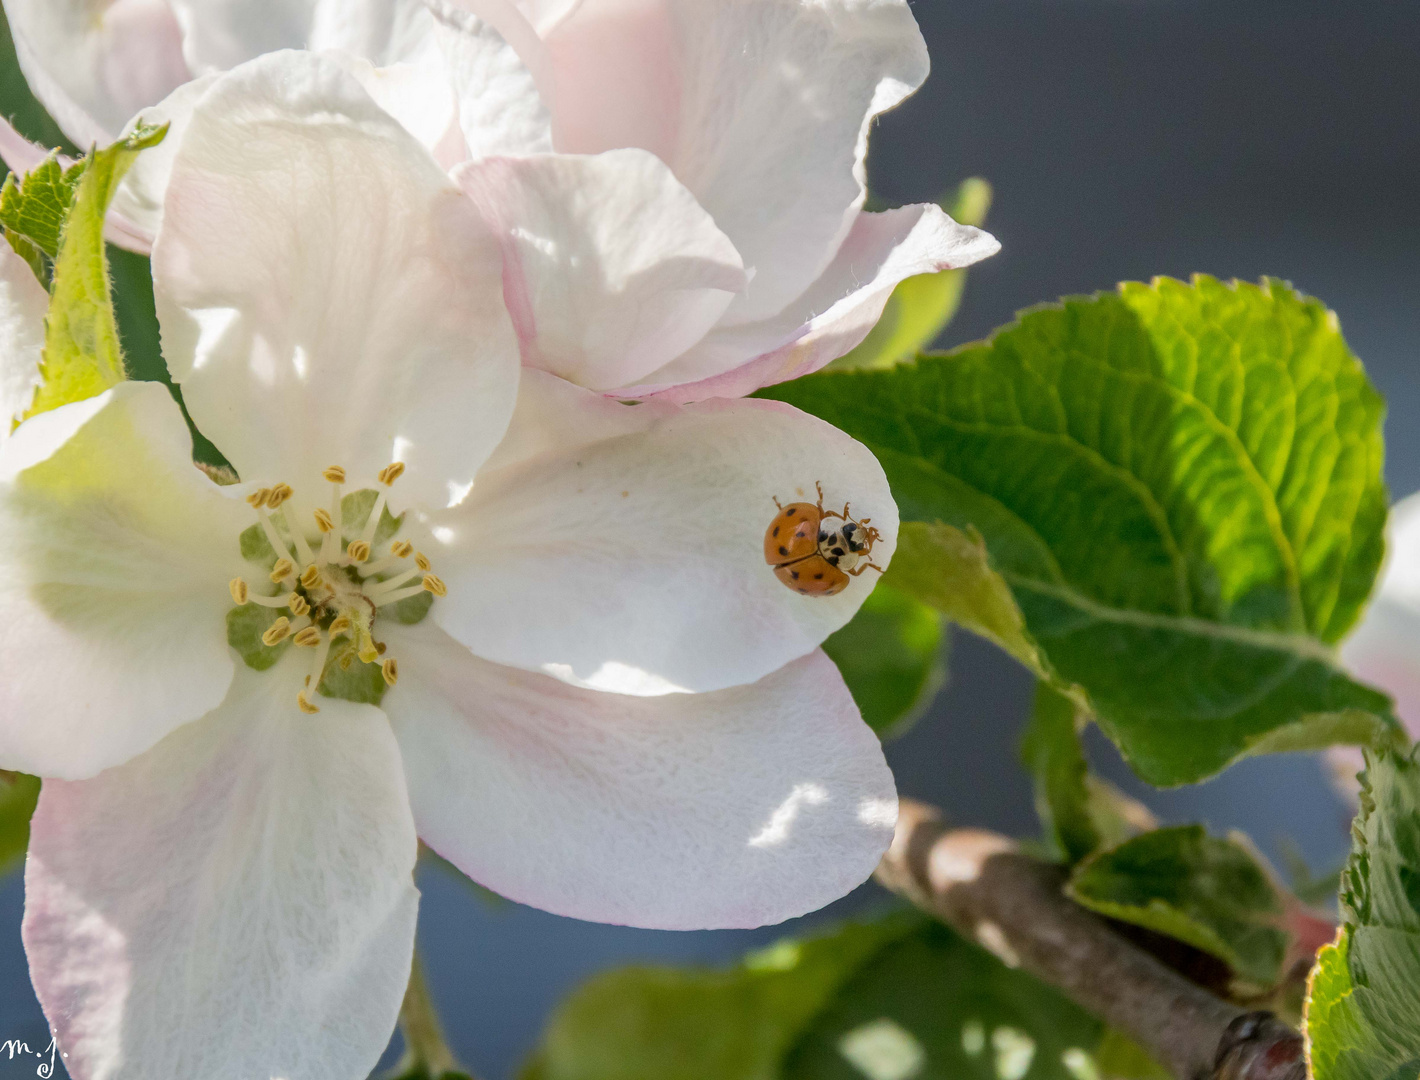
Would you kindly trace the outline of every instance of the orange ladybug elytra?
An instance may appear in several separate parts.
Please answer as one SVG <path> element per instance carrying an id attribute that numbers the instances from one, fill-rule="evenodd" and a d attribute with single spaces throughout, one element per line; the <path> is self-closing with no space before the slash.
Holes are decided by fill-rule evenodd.
<path id="1" fill-rule="evenodd" d="M 856 520 L 849 515 L 849 504 L 845 503 L 842 513 L 824 509 L 822 488 L 819 484 L 817 504 L 795 503 L 785 506 L 774 500 L 779 511 L 766 531 L 764 543 L 765 559 L 781 582 L 805 596 L 833 596 L 848 587 L 850 575 L 856 577 L 869 568 L 882 572 L 882 568 L 868 561 L 873 546 L 881 537 L 868 518 Z M 831 528 L 830 519 L 841 523 Z"/>

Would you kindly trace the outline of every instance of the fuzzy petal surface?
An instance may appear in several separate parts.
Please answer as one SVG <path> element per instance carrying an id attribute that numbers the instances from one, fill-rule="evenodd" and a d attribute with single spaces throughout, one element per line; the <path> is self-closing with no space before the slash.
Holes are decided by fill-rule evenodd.
<path id="1" fill-rule="evenodd" d="M 815 500 L 815 482 L 822 482 L 827 507 L 841 512 L 844 503 L 883 532 L 872 559 L 885 568 L 895 547 L 898 517 L 883 471 L 868 449 L 833 427 L 781 403 L 751 400 L 707 402 L 682 408 L 652 402 L 629 407 L 530 370 L 507 441 L 460 506 L 429 518 L 435 545 L 429 552 L 449 589 L 431 616 L 479 656 L 598 689 L 637 694 L 714 690 L 752 682 L 813 649 L 852 617 L 877 580 L 869 569 L 835 597 L 804 597 L 781 583 L 763 557 L 764 536 L 777 512 L 774 501 Z"/>
<path id="2" fill-rule="evenodd" d="M 460 167 L 455 177 L 505 237 L 505 293 L 522 341 L 524 362 L 593 389 L 609 389 L 636 381 L 693 346 L 720 318 L 748 279 L 733 244 L 663 163 L 646 151 L 632 149 L 587 156 L 549 154 L 529 157 L 485 159 Z"/>
<path id="3" fill-rule="evenodd" d="M 323 699 L 321 713 L 305 717 L 294 706 L 299 677 L 289 661 L 266 673 L 241 670 L 225 703 L 133 761 L 88 781 L 45 783 L 31 827 L 23 934 L 34 986 L 75 1080 L 248 1080 L 365 1080 L 388 1042 L 409 973 L 419 895 L 412 881 L 417 845 L 397 748 L 385 717 L 373 707 Z"/>
<path id="4" fill-rule="evenodd" d="M 643 698 L 596 692 L 482 661 L 426 623 L 390 638 L 403 658 L 400 684 L 385 700 L 404 758 L 420 838 L 478 882 L 510 898 L 570 917 L 663 929 L 750 927 L 773 923 L 817 909 L 865 881 L 892 837 L 897 795 L 877 738 L 867 728 L 832 662 L 817 651 L 748 686 L 704 694 Z"/>
<path id="5" fill-rule="evenodd" d="M 65 779 L 85 778 L 146 750 L 173 729 L 207 713 L 222 700 L 232 679 L 233 661 L 226 639 L 227 582 L 243 568 L 236 539 L 251 520 L 250 511 L 228 490 L 220 489 L 192 465 L 189 433 L 167 389 L 156 383 L 123 383 L 103 395 L 39 415 L 21 425 L 0 450 L 0 630 L 0 767 Z"/>
<path id="6" fill-rule="evenodd" d="M 298 496 L 330 465 L 344 466 L 353 483 L 367 485 L 381 467 L 398 459 L 409 467 L 399 497 L 428 506 L 443 506 L 468 483 L 505 432 L 515 398 L 519 369 L 518 345 L 502 299 L 501 252 L 494 232 L 413 137 L 374 102 L 353 77 L 328 59 L 305 53 L 275 53 L 224 76 L 200 101 L 173 166 L 163 228 L 154 250 L 154 277 L 165 355 L 195 420 L 248 481 L 295 485 Z"/>

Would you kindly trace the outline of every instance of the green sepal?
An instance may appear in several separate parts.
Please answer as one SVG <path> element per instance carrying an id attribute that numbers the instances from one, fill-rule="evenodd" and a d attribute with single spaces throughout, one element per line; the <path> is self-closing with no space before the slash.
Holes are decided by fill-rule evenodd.
<path id="1" fill-rule="evenodd" d="M 360 539 L 378 496 L 378 492 L 372 489 L 362 489 L 345 495 L 341 501 L 342 523 L 342 537 L 344 542 Z M 397 518 L 392 515 L 389 508 L 385 506 L 371 542 L 373 548 L 379 547 L 396 535 L 403 521 L 403 515 Z"/>
<path id="2" fill-rule="evenodd" d="M 16 772 L 0 771 L 0 875 L 7 874 L 22 865 L 27 850 L 29 835 L 29 823 L 34 811 L 41 788 L 41 782 L 38 777 Z"/>
<path id="3" fill-rule="evenodd" d="M 239 654 L 246 665 L 256 671 L 265 671 L 274 666 L 291 644 L 290 637 L 274 646 L 266 646 L 261 638 L 282 615 L 277 610 L 252 603 L 229 608 L 226 617 L 228 642 Z"/>
<path id="4" fill-rule="evenodd" d="M 342 639 L 333 646 L 317 691 L 324 696 L 364 704 L 379 706 L 388 687 L 383 676 L 380 663 L 364 663 L 354 654 L 353 647 L 344 647 L 346 639 Z"/>

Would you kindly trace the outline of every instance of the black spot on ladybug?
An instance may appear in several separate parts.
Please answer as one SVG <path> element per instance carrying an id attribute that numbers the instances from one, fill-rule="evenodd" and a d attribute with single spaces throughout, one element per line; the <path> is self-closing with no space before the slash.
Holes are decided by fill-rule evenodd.
<path id="1" fill-rule="evenodd" d="M 815 575 L 815 580 L 822 580 L 825 575 L 821 572 Z"/>
<path id="2" fill-rule="evenodd" d="M 776 537 L 779 535 L 781 528 L 780 526 L 776 525 L 773 530 L 772 536 Z"/>
<path id="3" fill-rule="evenodd" d="M 850 522 L 843 527 L 843 531 L 845 535 L 851 537 L 857 528 L 856 524 Z"/>
<path id="4" fill-rule="evenodd" d="M 785 515 L 791 517 L 796 514 L 796 510 L 794 508 L 790 508 L 785 511 Z"/>
<path id="5" fill-rule="evenodd" d="M 796 580 L 800 577 L 798 570 L 792 570 L 791 575 L 792 579 Z"/>
<path id="6" fill-rule="evenodd" d="M 839 557 L 836 555 L 834 555 L 829 557 L 826 561 L 832 566 L 837 567 L 839 563 Z"/>
<path id="7" fill-rule="evenodd" d="M 787 556 L 789 553 L 788 548 L 784 546 L 780 546 L 778 550 L 781 556 Z"/>
<path id="8" fill-rule="evenodd" d="M 833 554 L 838 557 L 842 557 L 845 553 L 843 548 L 836 547 L 831 550 Z"/>

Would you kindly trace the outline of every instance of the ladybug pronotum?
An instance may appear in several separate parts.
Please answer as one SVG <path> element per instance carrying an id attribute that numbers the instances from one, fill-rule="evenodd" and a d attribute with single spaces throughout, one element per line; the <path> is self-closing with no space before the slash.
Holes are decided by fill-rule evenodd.
<path id="1" fill-rule="evenodd" d="M 796 503 L 784 506 L 774 499 L 779 511 L 766 531 L 764 543 L 765 559 L 781 582 L 805 596 L 833 596 L 847 588 L 851 576 L 856 577 L 869 568 L 882 573 L 882 568 L 868 561 L 874 544 L 881 537 L 868 518 L 856 520 L 851 517 L 849 504 L 845 503 L 842 513 L 824 509 L 822 489 L 818 484 L 818 504 Z"/>

